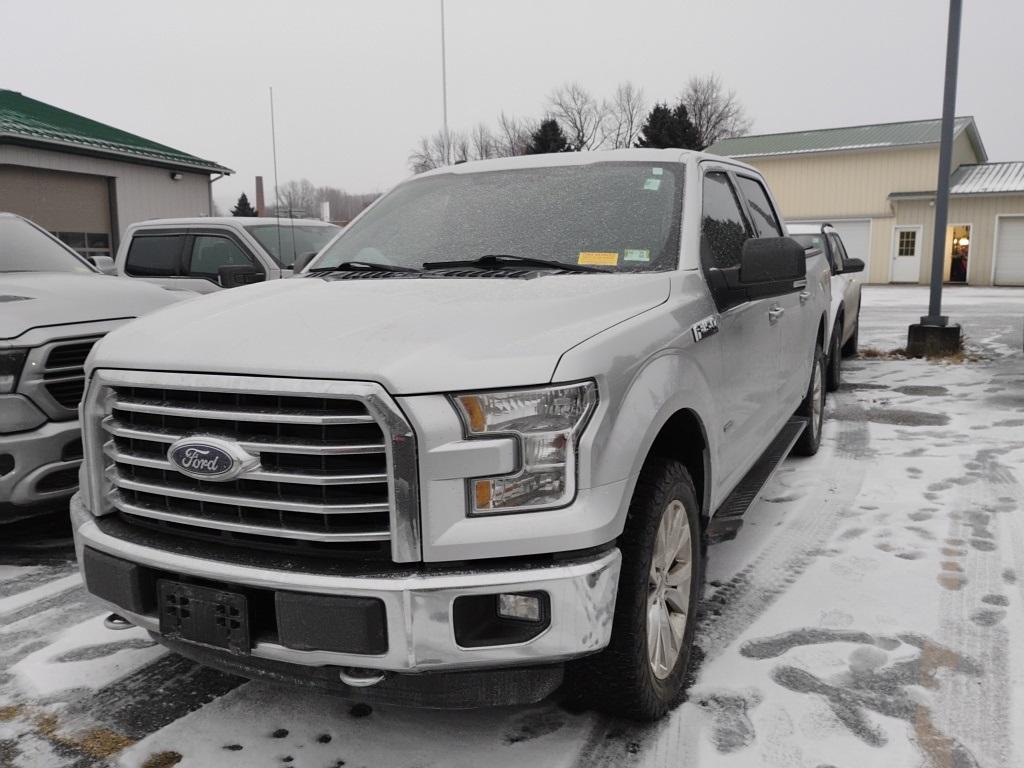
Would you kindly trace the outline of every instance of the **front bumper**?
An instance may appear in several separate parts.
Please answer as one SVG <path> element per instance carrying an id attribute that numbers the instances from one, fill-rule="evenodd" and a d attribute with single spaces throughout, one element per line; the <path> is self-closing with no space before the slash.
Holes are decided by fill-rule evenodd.
<path id="1" fill-rule="evenodd" d="M 302 594 L 373 598 L 383 602 L 386 618 L 387 651 L 376 655 L 290 648 L 276 642 L 256 639 L 246 658 L 306 667 L 353 667 L 405 673 L 529 666 L 559 662 L 597 652 L 607 645 L 611 632 L 621 555 L 615 548 L 598 555 L 549 566 L 498 569 L 490 568 L 457 572 L 370 577 L 317 574 L 230 563 L 175 553 L 126 541 L 103 532 L 77 496 L 71 501 L 71 514 L 79 563 L 86 547 L 175 578 L 213 582 L 225 589 L 236 587 Z M 457 597 L 505 592 L 545 592 L 550 600 L 549 626 L 540 634 L 526 642 L 497 646 L 465 648 L 456 643 L 452 608 Z M 160 623 L 155 610 L 136 614 L 113 602 L 103 601 L 135 623 L 158 636 Z M 175 647 L 187 653 L 188 643 L 177 643 Z M 206 646 L 196 646 L 197 651 L 210 652 Z M 231 652 L 215 651 L 225 657 Z"/>
<path id="2" fill-rule="evenodd" d="M 0 474 L 0 522 L 13 521 L 62 504 L 74 491 L 78 484 L 77 473 L 81 460 L 80 428 L 77 420 L 58 422 L 48 422 L 35 430 L 0 436 L 0 458 L 8 456 L 7 463 L 0 462 L 0 467 L 8 466 L 13 459 L 13 468 L 5 474 Z"/>

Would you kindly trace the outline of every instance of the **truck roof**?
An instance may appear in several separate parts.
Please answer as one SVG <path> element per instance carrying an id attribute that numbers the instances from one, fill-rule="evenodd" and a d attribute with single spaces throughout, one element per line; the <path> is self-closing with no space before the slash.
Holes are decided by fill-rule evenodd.
<path id="1" fill-rule="evenodd" d="M 192 217 L 157 219 L 149 219 L 137 222 L 130 226 L 134 227 L 156 225 L 181 226 L 185 225 L 196 226 L 213 224 L 245 226 L 250 225 L 273 224 L 304 226 L 339 226 L 334 224 L 317 219 L 297 219 L 270 217 L 235 217 L 231 216 L 209 217 Z"/>
<path id="2" fill-rule="evenodd" d="M 683 163 L 710 160 L 744 168 L 759 174 L 755 168 L 737 160 L 708 153 L 675 148 L 663 149 L 629 148 L 623 149 L 537 154 L 472 161 L 438 168 L 419 174 L 416 178 L 449 173 L 457 174 L 526 168 L 574 166 L 598 163 L 615 162 Z"/>

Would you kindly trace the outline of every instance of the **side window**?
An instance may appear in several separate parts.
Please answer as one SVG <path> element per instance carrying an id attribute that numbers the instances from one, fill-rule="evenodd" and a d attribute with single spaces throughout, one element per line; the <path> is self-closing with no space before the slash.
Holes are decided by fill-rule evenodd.
<path id="1" fill-rule="evenodd" d="M 749 238 L 749 232 L 737 197 L 727 174 L 723 172 L 709 172 L 704 176 L 701 240 L 701 256 L 703 267 L 725 269 L 740 266 L 743 243 Z"/>
<path id="2" fill-rule="evenodd" d="M 154 235 L 136 234 L 132 239 L 126 261 L 125 270 L 127 274 L 136 276 L 167 277 L 180 275 L 180 257 L 185 238 L 185 234 L 166 234 Z"/>
<path id="3" fill-rule="evenodd" d="M 782 235 L 781 227 L 765 191 L 760 182 L 751 178 L 739 176 L 738 180 L 739 186 L 748 204 L 752 216 L 755 229 L 758 237 L 778 237 Z"/>
<path id="4" fill-rule="evenodd" d="M 218 277 L 218 269 L 223 266 L 240 265 L 255 266 L 253 260 L 236 244 L 228 238 L 219 236 L 207 235 L 196 235 L 194 238 L 188 272 L 189 276 L 195 277 L 208 278 L 216 281 Z"/>

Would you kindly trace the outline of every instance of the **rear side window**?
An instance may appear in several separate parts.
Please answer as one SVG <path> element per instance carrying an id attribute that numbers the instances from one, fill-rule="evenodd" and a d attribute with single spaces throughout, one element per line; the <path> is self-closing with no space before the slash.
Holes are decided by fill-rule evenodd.
<path id="1" fill-rule="evenodd" d="M 709 172 L 704 176 L 701 240 L 701 257 L 704 267 L 724 269 L 740 266 L 743 243 L 749 238 L 748 228 L 742 213 L 740 205 L 727 174 L 723 172 Z"/>
<path id="2" fill-rule="evenodd" d="M 747 202 L 758 237 L 778 237 L 782 235 L 781 227 L 765 191 L 762 185 L 756 180 L 747 177 L 739 176 L 737 182 Z"/>
<path id="3" fill-rule="evenodd" d="M 254 266 L 253 259 L 247 254 L 231 239 L 224 237 L 209 235 L 198 235 L 194 237 L 188 272 L 189 276 L 207 278 L 216 280 L 218 276 L 218 269 L 223 266 Z"/>
<path id="4" fill-rule="evenodd" d="M 163 277 L 180 275 L 180 258 L 185 238 L 185 234 L 137 235 L 133 237 L 129 249 L 125 269 L 128 274 L 138 276 L 152 276 Z"/>

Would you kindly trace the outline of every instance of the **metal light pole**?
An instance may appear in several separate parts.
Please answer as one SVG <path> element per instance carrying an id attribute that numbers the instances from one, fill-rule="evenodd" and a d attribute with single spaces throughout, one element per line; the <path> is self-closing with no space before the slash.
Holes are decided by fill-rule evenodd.
<path id="1" fill-rule="evenodd" d="M 931 279 L 928 315 L 922 317 L 920 323 L 909 327 L 907 351 L 911 355 L 916 356 L 945 354 L 959 350 L 961 342 L 959 325 L 949 325 L 948 318 L 941 314 L 941 306 L 945 249 L 945 236 L 948 220 L 948 210 L 956 95 L 962 4 L 962 0 L 950 0 L 943 106 L 937 186 L 936 190 Z"/>
<path id="2" fill-rule="evenodd" d="M 446 70 L 446 52 L 445 29 L 445 0 L 440 0 L 441 38 L 442 82 L 443 118 L 443 132 L 445 164 L 450 165 L 451 161 L 450 144 L 450 138 L 448 124 L 447 91 Z"/>

